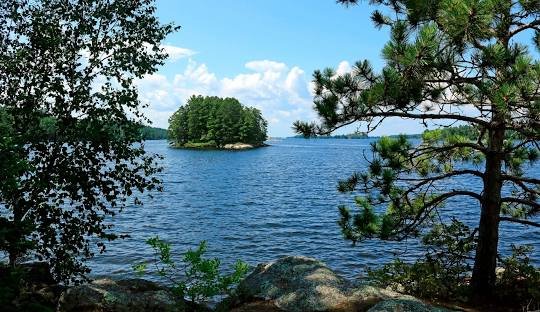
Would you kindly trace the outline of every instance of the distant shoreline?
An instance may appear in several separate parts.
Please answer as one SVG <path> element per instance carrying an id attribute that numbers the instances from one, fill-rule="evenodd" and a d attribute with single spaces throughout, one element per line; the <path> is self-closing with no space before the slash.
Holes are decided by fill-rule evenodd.
<path id="1" fill-rule="evenodd" d="M 391 137 L 393 138 L 401 136 L 401 134 L 395 134 L 393 135 L 375 136 L 371 136 L 357 137 L 344 135 L 322 136 L 309 137 L 305 137 L 301 135 L 292 136 L 288 137 L 281 137 L 269 138 L 272 139 L 287 139 L 291 138 L 298 139 L 305 139 L 309 140 L 314 139 L 318 140 L 323 139 L 321 140 L 328 139 L 338 139 L 351 140 L 374 139 L 379 139 L 382 137 Z M 410 138 L 421 138 L 423 134 L 403 134 L 405 137 Z"/>

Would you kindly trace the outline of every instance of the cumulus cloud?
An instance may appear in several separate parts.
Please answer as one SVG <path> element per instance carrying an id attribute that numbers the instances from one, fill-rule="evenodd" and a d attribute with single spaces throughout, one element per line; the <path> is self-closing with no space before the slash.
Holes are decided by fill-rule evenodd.
<path id="1" fill-rule="evenodd" d="M 177 61 L 177 60 L 190 57 L 196 54 L 195 51 L 185 48 L 178 47 L 170 45 L 163 45 L 159 46 L 169 55 L 169 60 L 172 61 Z"/>
<path id="2" fill-rule="evenodd" d="M 287 70 L 287 65 L 283 63 L 267 60 L 260 60 L 258 61 L 252 61 L 245 64 L 245 68 L 258 72 L 282 72 L 286 70 Z"/>
<path id="3" fill-rule="evenodd" d="M 269 136 L 289 136 L 293 134 L 291 127 L 294 121 L 299 120 L 309 121 L 316 120 L 317 116 L 313 109 L 313 86 L 306 73 L 302 68 L 270 60 L 255 60 L 246 63 L 242 72 L 232 76 L 220 77 L 203 63 L 198 63 L 188 56 L 192 53 L 177 51 L 178 58 L 185 57 L 189 58 L 183 70 L 171 76 L 166 76 L 162 74 L 153 74 L 136 81 L 142 102 L 149 105 L 145 109 L 145 113 L 153 122 L 153 126 L 168 127 L 168 118 L 193 95 L 204 95 L 236 98 L 245 105 L 255 107 L 261 110 L 269 125 Z M 418 133 L 423 130 L 417 121 L 391 118 L 372 134 L 377 135 L 401 133 Z M 336 76 L 351 72 L 352 68 L 349 62 L 341 61 L 336 68 Z M 355 131 L 353 127 L 342 130 L 342 132 Z M 359 130 L 365 131 L 365 124 Z"/>
<path id="4" fill-rule="evenodd" d="M 156 126 L 167 127 L 167 118 L 192 95 L 214 95 L 224 97 L 234 97 L 240 100 L 243 104 L 259 108 L 269 123 L 269 134 L 273 136 L 287 136 L 292 134 L 291 125 L 296 120 L 312 120 L 316 117 L 312 107 L 312 97 L 304 70 L 296 66 L 290 68 L 286 64 L 269 60 L 255 60 L 245 64 L 246 72 L 240 73 L 235 76 L 218 78 L 216 74 L 211 72 L 205 64 L 200 64 L 190 59 L 184 71 L 175 75 L 171 78 L 158 74 L 147 76 L 137 82 L 141 100 L 149 105 L 145 112 Z"/>
<path id="5" fill-rule="evenodd" d="M 341 62 L 340 62 L 336 70 L 336 74 L 337 76 L 341 76 L 352 71 L 352 68 L 348 61 L 343 61 Z"/>

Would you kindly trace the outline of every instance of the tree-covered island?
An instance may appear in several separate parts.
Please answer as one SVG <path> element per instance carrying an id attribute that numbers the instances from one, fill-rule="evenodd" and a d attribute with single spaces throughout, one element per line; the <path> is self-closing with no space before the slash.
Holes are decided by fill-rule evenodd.
<path id="1" fill-rule="evenodd" d="M 169 119 L 169 137 L 174 147 L 193 148 L 224 148 L 239 149 L 263 146 L 267 136 L 267 123 L 258 109 L 244 106 L 235 98 L 221 98 L 213 96 L 192 96 L 185 105 L 180 107 Z"/>

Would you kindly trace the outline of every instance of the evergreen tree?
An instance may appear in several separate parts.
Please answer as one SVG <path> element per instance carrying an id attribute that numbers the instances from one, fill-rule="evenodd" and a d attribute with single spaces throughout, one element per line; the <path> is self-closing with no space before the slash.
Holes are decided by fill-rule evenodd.
<path id="1" fill-rule="evenodd" d="M 67 281 L 89 272 L 83 261 L 91 257 L 96 250 L 104 251 L 105 241 L 117 238 L 107 218 L 122 210 L 130 201 L 141 202 L 136 198 L 131 198 L 133 192 L 149 191 L 159 187 L 159 180 L 153 175 L 159 171 L 156 155 L 146 154 L 140 140 L 140 124 L 148 121 L 142 114 L 134 80 L 155 72 L 166 56 L 159 43 L 176 28 L 172 25 L 162 25 L 155 16 L 154 0 L 123 1 L 5 0 L 0 2 L 0 251 L 7 253 L 10 265 L 15 266 L 26 254 L 50 264 L 57 279 Z"/>
<path id="2" fill-rule="evenodd" d="M 340 183 L 340 191 L 359 191 L 363 199 L 359 199 L 360 211 L 355 215 L 345 207 L 341 209 L 342 218 L 340 224 L 346 237 L 354 241 L 375 237 L 400 240 L 421 234 L 423 229 L 437 223 L 438 212 L 445 201 L 458 197 L 468 198 L 478 203 L 480 215 L 477 233 L 478 240 L 471 283 L 476 295 L 489 295 L 494 289 L 500 222 L 513 222 L 534 227 L 540 224 L 529 219 L 540 211 L 540 179 L 528 176 L 524 166 L 537 160 L 539 152 L 540 126 L 540 64 L 529 49 L 540 49 L 540 2 L 535 0 L 450 0 L 428 1 L 396 0 L 372 0 L 371 3 L 384 8 L 373 12 L 372 19 L 378 28 L 389 26 L 391 37 L 381 53 L 386 63 L 380 73 L 375 72 L 367 60 L 356 63 L 351 73 L 339 76 L 331 69 L 314 72 L 315 108 L 322 120 L 321 124 L 295 122 L 296 130 L 306 135 L 321 135 L 358 121 L 367 125 L 370 131 L 391 117 L 412 119 L 424 122 L 461 123 L 469 126 L 473 135 L 445 135 L 441 131 L 428 132 L 420 145 L 411 144 L 405 137 L 382 139 L 373 145 L 374 156 L 367 171 Z M 479 193 L 466 185 L 444 184 L 448 179 L 467 176 L 471 182 L 483 185 Z M 339 0 L 344 5 L 355 5 L 359 0 Z M 374 210 L 380 206 L 387 206 L 386 212 L 379 214 Z"/>
<path id="3" fill-rule="evenodd" d="M 254 108 L 244 107 L 237 99 L 231 98 L 192 96 L 185 106 L 181 106 L 169 119 L 169 131 L 171 140 L 178 146 L 183 146 L 189 143 L 205 143 L 205 147 L 212 144 L 216 147 L 222 147 L 226 144 L 239 142 L 260 145 L 267 139 L 267 124 L 260 111 Z"/>
<path id="4" fill-rule="evenodd" d="M 188 111 L 190 107 L 186 106 L 181 106 L 169 119 L 169 129 L 168 131 L 169 135 L 169 139 L 182 145 L 188 142 L 189 140 L 188 117 L 189 113 Z"/>

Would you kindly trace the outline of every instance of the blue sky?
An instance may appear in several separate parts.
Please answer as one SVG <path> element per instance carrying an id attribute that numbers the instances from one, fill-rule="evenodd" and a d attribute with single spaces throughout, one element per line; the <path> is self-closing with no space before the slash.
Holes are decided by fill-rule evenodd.
<path id="1" fill-rule="evenodd" d="M 159 0 L 157 4 L 159 18 L 164 22 L 175 22 L 183 27 L 179 32 L 169 37 L 166 41 L 178 46 L 184 46 L 197 52 L 197 58 L 204 62 L 219 76 L 229 75 L 241 72 L 245 63 L 255 60 L 273 60 L 300 67 L 311 73 L 315 69 L 326 66 L 334 66 L 344 60 L 354 61 L 359 58 L 380 59 L 380 51 L 386 40 L 385 31 L 380 32 L 374 29 L 369 19 L 371 9 L 366 5 L 348 8 L 338 5 L 332 0 L 207 0 Z"/>
<path id="2" fill-rule="evenodd" d="M 292 136 L 291 124 L 296 120 L 314 120 L 316 116 L 312 109 L 312 99 L 310 83 L 313 70 L 333 67 L 345 73 L 356 60 L 369 59 L 377 69 L 382 67 L 380 52 L 388 37 L 388 30 L 377 30 L 368 19 L 373 8 L 366 3 L 347 9 L 331 0 L 157 0 L 157 14 L 162 22 L 172 22 L 182 26 L 181 30 L 165 39 L 164 46 L 172 58 L 155 74 L 138 81 L 142 100 L 150 105 L 146 113 L 156 126 L 167 127 L 167 118 L 193 94 L 237 97 L 243 104 L 258 107 L 269 122 L 269 136 Z M 418 133 L 423 129 L 412 121 L 394 120 L 376 130 L 375 135 L 399 133 Z"/>

